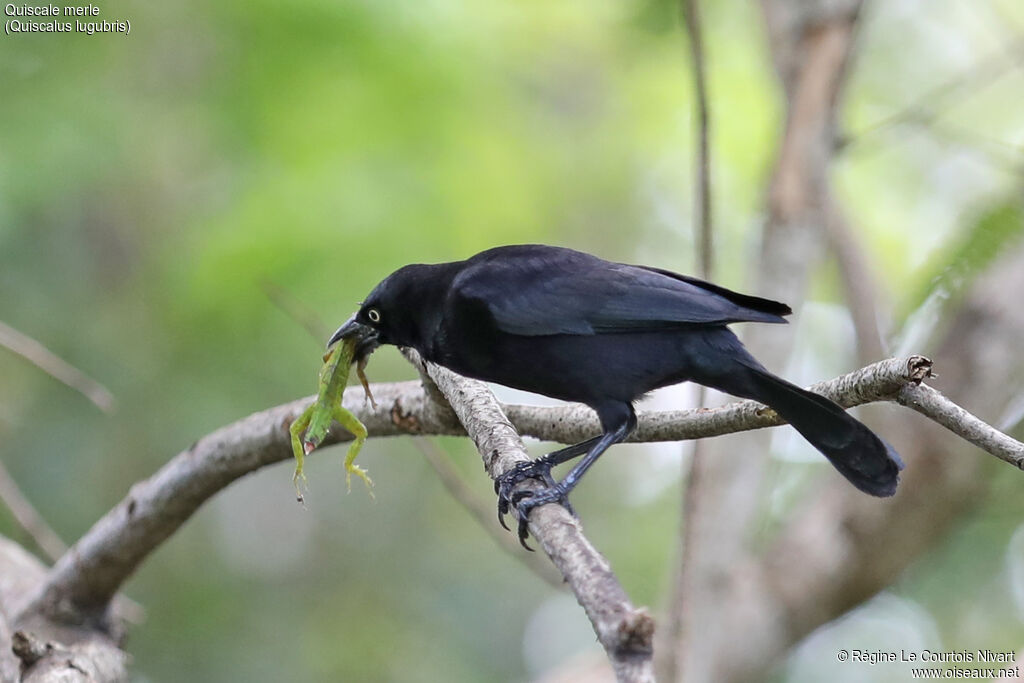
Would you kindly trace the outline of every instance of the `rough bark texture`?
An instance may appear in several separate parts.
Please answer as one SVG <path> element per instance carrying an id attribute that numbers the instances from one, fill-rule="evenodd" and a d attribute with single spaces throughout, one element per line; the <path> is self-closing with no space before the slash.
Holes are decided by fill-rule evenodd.
<path id="1" fill-rule="evenodd" d="M 563 576 L 590 620 L 599 641 L 605 649 L 618 680 L 623 683 L 653 681 L 652 641 L 654 630 L 653 620 L 646 611 L 633 606 L 607 561 L 584 536 L 580 522 L 558 504 L 548 504 L 536 508 L 529 516 L 530 532 Z M 449 402 L 481 455 L 486 470 L 492 479 L 530 459 L 518 434 L 503 412 L 492 392 L 481 382 L 462 377 L 442 367 L 423 362 L 414 351 L 406 350 L 405 355 L 430 378 Z M 516 488 L 536 489 L 540 483 L 527 481 Z"/>
<path id="2" fill-rule="evenodd" d="M 73 623 L 104 624 L 108 601 L 138 565 L 212 495 L 244 474 L 292 457 L 287 427 L 310 401 L 309 397 L 257 413 L 209 434 L 175 457 L 150 478 L 133 486 L 124 500 L 99 521 L 55 564 L 43 585 L 13 606 L 13 614 L 36 614 Z M 372 385 L 379 407 L 367 405 L 358 387 L 345 392 L 344 404 L 366 424 L 371 437 L 407 434 L 467 434 L 448 405 L 429 398 L 436 389 L 415 381 Z M 630 441 L 660 441 L 693 439 L 783 424 L 775 413 L 752 401 L 742 401 L 713 410 L 641 412 L 638 427 Z M 919 382 L 928 363 L 921 356 L 883 361 L 810 388 L 848 407 L 874 401 L 893 401 L 906 384 Z M 584 406 L 541 407 L 498 404 L 489 393 L 485 399 L 473 393 L 473 398 L 502 413 L 501 423 L 511 431 L 563 443 L 574 443 L 599 433 L 599 426 L 593 412 Z M 492 446 L 486 455 L 488 471 L 498 475 L 514 463 L 509 453 L 519 453 L 511 442 Z M 325 441 L 325 445 L 351 440 L 351 435 L 337 428 Z"/>
<path id="3" fill-rule="evenodd" d="M 99 521 L 48 571 L 15 544 L 0 544 L 0 594 L 4 611 L 0 636 L 6 643 L 20 637 L 18 655 L 32 666 L 32 680 L 123 680 L 125 658 L 108 634 L 113 628 L 106 605 L 126 578 L 211 495 L 235 479 L 268 464 L 292 458 L 286 428 L 310 401 L 311 397 L 257 413 L 202 438 L 149 479 L 134 486 L 125 500 Z M 964 471 L 972 472 L 979 459 L 948 454 L 934 462 L 921 462 L 923 451 L 943 449 L 951 440 L 931 431 L 932 442 L 902 449 L 912 464 L 897 500 L 886 503 L 858 494 L 837 477 L 814 511 L 797 519 L 762 563 L 747 563 L 729 574 L 730 600 L 721 605 L 724 623 L 748 645 L 715 662 L 718 680 L 738 680 L 763 673 L 763 664 L 803 634 L 884 586 L 902 567 L 938 537 L 967 501 L 976 484 Z M 485 386 L 432 365 L 424 368 L 431 381 L 375 385 L 378 408 L 367 406 L 360 391 L 347 391 L 344 403 L 368 425 L 371 435 L 465 433 L 458 420 L 464 420 L 492 478 L 527 457 L 514 426 L 542 438 L 572 443 L 596 432 L 596 422 L 585 407 L 501 406 Z M 633 607 L 605 561 L 582 535 L 579 523 L 557 505 L 546 505 L 532 514 L 530 527 L 587 612 L 622 681 L 651 680 L 650 643 L 654 624 L 646 612 Z M 847 406 L 878 400 L 911 403 L 1002 458 L 1018 464 L 1023 446 L 969 417 L 920 384 L 931 364 L 921 356 L 884 361 L 812 388 Z M 963 386 L 973 386 L 997 409 L 1006 397 L 985 388 L 1015 386 L 1000 381 L 1009 370 L 1021 374 L 1016 342 L 1024 333 L 1024 316 L 1017 310 L 984 311 L 985 298 L 959 316 L 950 338 L 968 348 L 944 351 Z M 753 402 L 745 401 L 714 410 L 643 413 L 634 440 L 680 440 L 780 424 L 777 414 Z M 948 504 L 940 515 L 921 502 L 921 486 L 936 486 Z M 0 657 L 0 671 L 6 678 L 19 665 L 6 655 Z M 869 550 L 885 542 L 895 547 L 879 556 Z M 340 431 L 329 436 L 329 444 L 352 438 Z M 441 402 L 449 396 L 456 410 Z"/>
<path id="4" fill-rule="evenodd" d="M 1024 470 L 1024 447 L 1021 443 L 1005 434 L 994 430 L 985 422 L 951 401 L 936 390 L 928 386 L 906 386 L 900 392 L 897 399 L 900 404 L 911 408 L 950 430 L 969 442 L 1005 461 Z"/>
<path id="5" fill-rule="evenodd" d="M 3 593 L 6 623 L 52 633 L 59 626 L 70 628 L 70 640 L 43 635 L 39 638 L 65 644 L 78 642 L 77 629 L 104 634 L 115 626 L 108 618 L 108 601 L 139 564 L 211 496 L 232 481 L 261 467 L 292 458 L 287 427 L 312 399 L 306 398 L 252 415 L 200 439 L 147 480 L 133 486 L 125 500 L 103 517 L 58 561 L 52 570 Z M 408 382 L 373 385 L 378 407 L 370 407 L 357 387 L 345 393 L 344 404 L 364 421 L 372 436 L 407 434 L 466 434 L 458 420 L 465 419 L 493 477 L 526 457 L 516 431 L 567 444 L 586 438 L 598 430 L 590 410 L 580 406 L 551 407 L 501 406 L 484 386 L 430 365 L 430 383 Z M 531 529 L 590 614 L 601 642 L 618 654 L 649 650 L 651 622 L 645 612 L 632 608 L 604 560 L 582 536 L 578 522 L 556 505 L 540 507 L 531 518 Z M 690 439 L 779 424 L 777 415 L 754 402 L 746 401 L 710 411 L 669 411 L 640 414 L 640 425 L 633 439 L 646 441 Z M 813 387 L 847 406 L 869 401 L 895 400 L 904 386 L 919 382 L 929 364 L 919 356 L 885 361 Z M 625 680 L 644 680 L 649 671 L 649 658 L 623 658 Z M 341 430 L 331 433 L 326 444 L 349 440 L 351 436 Z M 452 396 L 459 415 L 450 408 L 444 396 Z"/>
<path id="6" fill-rule="evenodd" d="M 37 683 L 74 683 L 117 682 L 129 680 L 127 670 L 128 658 L 115 640 L 103 632 L 88 628 L 76 628 L 52 623 L 45 619 L 35 618 L 12 628 L 13 621 L 9 608 L 17 600 L 35 589 L 46 579 L 47 568 L 13 541 L 0 537 L 0 680 L 6 682 L 19 681 Z"/>

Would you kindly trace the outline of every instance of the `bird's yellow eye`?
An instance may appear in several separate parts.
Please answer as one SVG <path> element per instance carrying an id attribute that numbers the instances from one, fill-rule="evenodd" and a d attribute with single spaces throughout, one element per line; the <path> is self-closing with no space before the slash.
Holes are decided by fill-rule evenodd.
<path id="1" fill-rule="evenodd" d="M 367 316 L 370 321 L 374 323 L 379 323 L 381 320 L 381 313 L 376 309 L 372 308 L 367 311 Z"/>

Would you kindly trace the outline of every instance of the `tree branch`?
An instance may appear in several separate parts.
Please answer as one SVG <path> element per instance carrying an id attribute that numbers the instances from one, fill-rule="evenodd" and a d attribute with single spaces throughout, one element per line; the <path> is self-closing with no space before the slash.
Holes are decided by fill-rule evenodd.
<path id="1" fill-rule="evenodd" d="M 52 568 L 43 586 L 14 611 L 18 615 L 39 614 L 62 622 L 104 622 L 106 607 L 114 593 L 146 557 L 190 517 L 210 496 L 240 477 L 262 467 L 292 457 L 288 426 L 313 399 L 309 397 L 251 415 L 205 436 L 179 454 L 148 479 L 134 485 L 124 500 L 97 522 Z M 375 386 L 374 393 L 380 404 L 377 410 L 365 406 L 361 392 L 346 391 L 344 405 L 357 414 L 374 436 L 419 432 L 425 424 L 431 433 L 445 434 L 462 433 L 459 426 L 430 400 L 416 381 Z M 342 439 L 337 431 L 326 439 L 332 443 Z"/>
<path id="2" fill-rule="evenodd" d="M 551 503 L 537 507 L 529 516 L 529 530 L 563 576 L 590 620 L 600 643 L 604 647 L 619 681 L 653 681 L 652 644 L 654 622 L 645 610 L 634 607 L 606 561 L 583 535 L 581 524 L 561 505 Z M 481 382 L 465 378 L 437 365 L 423 362 L 415 351 L 408 349 L 403 353 L 431 379 L 448 400 L 480 452 L 486 470 L 493 480 L 522 462 L 531 461 L 519 436 L 490 390 Z M 541 483 L 528 480 L 519 484 L 519 490 L 538 489 Z"/>
<path id="3" fill-rule="evenodd" d="M 682 13 L 689 40 L 698 123 L 697 128 L 698 146 L 696 167 L 697 237 L 700 276 L 706 279 L 710 279 L 713 266 L 713 247 L 709 131 L 710 124 L 706 80 L 706 73 L 702 33 L 698 0 L 682 0 Z"/>
<path id="4" fill-rule="evenodd" d="M 994 428 L 947 398 L 940 392 L 926 385 L 905 385 L 898 394 L 896 399 L 900 404 L 909 407 L 934 421 L 983 450 L 1019 468 L 1024 470 L 1024 444 Z"/>
<path id="5" fill-rule="evenodd" d="M 127 669 L 129 658 L 112 638 L 97 631 L 56 626 L 39 619 L 33 619 L 21 624 L 18 631 L 11 628 L 14 623 L 9 608 L 15 601 L 45 580 L 47 568 L 15 542 L 0 536 L 0 651 L 0 680 L 39 683 L 109 683 L 129 680 Z"/>
<path id="6" fill-rule="evenodd" d="M 205 436 L 170 461 L 152 477 L 133 486 L 126 498 L 93 526 L 55 565 L 41 585 L 21 595 L 21 603 L 7 602 L 15 624 L 36 617 L 64 623 L 106 626 L 106 609 L 110 599 L 141 562 L 209 498 L 232 481 L 266 465 L 292 458 L 287 426 L 312 401 L 310 397 L 256 413 Z M 527 457 L 516 430 L 546 440 L 574 443 L 600 431 L 592 412 L 581 406 L 546 407 L 500 405 L 484 385 L 428 364 L 429 386 L 416 381 L 373 385 L 378 408 L 367 405 L 358 386 L 345 393 L 343 404 L 363 421 L 373 437 L 407 434 L 466 434 L 456 418 L 464 419 L 492 478 Z M 558 505 L 545 505 L 532 514 L 530 528 L 586 608 L 602 642 L 625 671 L 638 672 L 641 681 L 649 670 L 650 617 L 631 606 L 604 560 L 583 537 L 578 522 Z M 776 413 L 749 400 L 712 410 L 651 412 L 642 414 L 634 442 L 692 439 L 781 424 Z M 811 388 L 847 407 L 869 402 L 898 400 L 907 385 L 917 384 L 928 375 L 930 361 L 918 356 L 883 361 Z M 324 443 L 348 441 L 352 436 L 337 428 Z M 453 397 L 452 407 L 429 398 L 434 392 Z"/>

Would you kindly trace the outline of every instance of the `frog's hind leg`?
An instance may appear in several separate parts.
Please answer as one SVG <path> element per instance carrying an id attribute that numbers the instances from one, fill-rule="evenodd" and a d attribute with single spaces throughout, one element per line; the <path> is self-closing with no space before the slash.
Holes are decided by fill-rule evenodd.
<path id="1" fill-rule="evenodd" d="M 351 492 L 351 474 L 355 474 L 363 480 L 372 498 L 373 482 L 364 469 L 353 463 L 368 435 L 366 428 L 351 412 L 343 407 L 337 406 L 332 417 L 354 436 L 354 440 L 348 450 L 344 463 L 346 471 L 346 484 Z"/>
<path id="2" fill-rule="evenodd" d="M 307 481 L 304 471 L 304 462 L 305 450 L 302 437 L 310 423 L 313 410 L 311 405 L 290 425 L 289 430 L 293 452 L 296 462 L 296 467 L 293 476 L 293 484 L 295 485 L 297 502 L 304 502 L 303 489 L 307 488 Z"/>

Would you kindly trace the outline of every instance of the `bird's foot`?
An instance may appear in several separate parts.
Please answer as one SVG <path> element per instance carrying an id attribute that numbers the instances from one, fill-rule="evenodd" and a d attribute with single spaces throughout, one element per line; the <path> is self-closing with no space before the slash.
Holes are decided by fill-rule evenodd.
<path id="1" fill-rule="evenodd" d="M 563 505 L 571 514 L 575 515 L 567 497 L 567 493 L 560 484 L 556 483 L 551 473 L 553 465 L 543 457 L 532 461 L 519 463 L 496 479 L 495 484 L 495 492 L 498 498 L 498 519 L 503 528 L 509 529 L 504 520 L 505 515 L 515 508 L 518 519 L 518 535 L 521 543 L 527 550 L 533 550 L 524 542 L 528 535 L 528 513 L 536 506 L 551 502 L 557 502 Z M 512 493 L 515 486 L 526 479 L 535 479 L 544 483 L 547 488 L 537 491 L 523 491 Z"/>
<path id="2" fill-rule="evenodd" d="M 535 460 L 517 463 L 516 465 L 495 479 L 494 489 L 498 499 L 498 520 L 502 527 L 509 530 L 504 520 L 505 515 L 510 512 L 512 505 L 511 499 L 514 487 L 523 480 L 532 478 L 540 481 L 550 488 L 556 485 L 551 474 L 552 465 L 541 458 Z"/>
<path id="3" fill-rule="evenodd" d="M 512 495 L 511 504 L 515 507 L 518 520 L 518 537 L 521 544 L 524 548 L 532 552 L 534 550 L 525 542 L 529 534 L 528 520 L 530 512 L 535 508 L 548 503 L 558 503 L 567 509 L 569 513 L 576 516 L 568 500 L 568 492 L 560 482 L 547 488 L 535 491 L 519 491 Z"/>

